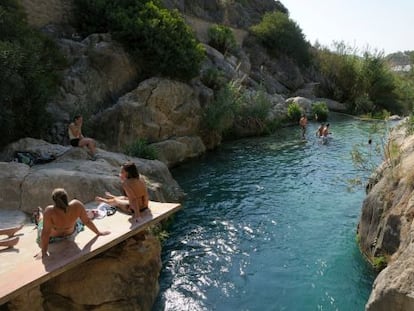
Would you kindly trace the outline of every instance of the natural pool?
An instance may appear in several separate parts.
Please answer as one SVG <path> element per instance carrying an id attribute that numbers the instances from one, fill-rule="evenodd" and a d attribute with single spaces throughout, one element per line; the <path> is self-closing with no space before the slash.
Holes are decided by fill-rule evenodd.
<path id="1" fill-rule="evenodd" d="M 356 243 L 356 230 L 364 195 L 363 186 L 349 192 L 349 180 L 358 173 L 351 160 L 351 149 L 358 143 L 367 145 L 368 138 L 379 139 L 369 133 L 372 124 L 337 115 L 330 121 L 333 138 L 328 145 L 321 145 L 314 135 L 318 124 L 310 122 L 306 142 L 301 141 L 298 127 L 287 128 L 272 136 L 261 138 L 245 139 L 223 145 L 216 151 L 173 170 L 174 177 L 187 194 L 183 209 L 176 214 L 174 222 L 169 228 L 170 235 L 163 247 L 163 268 L 160 279 L 160 293 L 154 310 L 315 310 L 363 311 L 376 274 L 364 260 Z"/>

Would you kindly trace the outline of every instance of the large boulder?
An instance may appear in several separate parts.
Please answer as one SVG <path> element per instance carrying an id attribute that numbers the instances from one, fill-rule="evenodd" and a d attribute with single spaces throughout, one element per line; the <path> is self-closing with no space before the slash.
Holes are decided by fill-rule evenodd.
<path id="1" fill-rule="evenodd" d="M 42 291 L 47 298 L 46 305 L 48 310 L 74 310 L 88 308 L 98 305 L 101 310 L 150 310 L 157 296 L 159 290 L 158 279 L 161 268 L 161 246 L 159 240 L 148 234 L 144 240 L 131 238 L 100 256 L 86 262 L 76 268 L 76 273 L 68 271 L 42 285 Z"/>
<path id="2" fill-rule="evenodd" d="M 96 116 L 94 120 L 94 127 L 99 130 L 97 138 L 111 148 L 119 150 L 141 138 L 145 138 L 149 142 L 159 142 L 174 137 L 192 135 L 198 132 L 201 113 L 201 108 L 198 100 L 198 96 L 190 86 L 184 83 L 160 78 L 152 78 L 142 82 L 138 87 L 120 98 L 116 104 Z"/>
<path id="3" fill-rule="evenodd" d="M 176 147 L 182 146 L 181 150 L 175 149 L 178 153 L 184 155 L 177 158 L 178 162 L 198 155 L 204 152 L 206 148 L 201 141 L 197 138 L 200 126 L 202 111 L 199 101 L 199 94 L 195 89 L 184 83 L 160 78 L 153 78 L 144 81 L 134 90 L 121 97 L 115 105 L 105 110 L 94 118 L 94 127 L 98 134 L 97 138 L 110 148 L 114 150 L 122 151 L 125 147 L 134 143 L 139 139 L 143 139 L 150 143 L 158 143 L 158 149 L 161 160 L 171 159 L 168 148 L 163 148 L 169 143 L 159 144 L 164 141 L 176 141 Z M 193 136 L 195 140 L 184 138 Z M 171 164 L 170 160 L 164 163 Z M 174 159 L 172 164 L 177 164 Z"/>
<path id="4" fill-rule="evenodd" d="M 187 137 L 180 137 L 176 139 L 172 140 L 167 140 L 157 143 L 152 144 L 153 147 L 156 148 L 159 159 L 169 167 L 175 166 L 191 158 L 199 156 L 205 152 L 206 148 L 203 142 L 199 136 L 190 137 L 186 136 Z"/>
<path id="5" fill-rule="evenodd" d="M 0 208 L 5 209 L 9 209 L 16 210 L 20 209 L 21 201 L 20 202 L 21 193 L 21 189 L 24 182 L 26 176 L 29 174 L 30 168 L 29 166 L 24 164 L 12 162 L 10 163 L 0 162 Z"/>
<path id="6" fill-rule="evenodd" d="M 147 185 L 151 200 L 162 202 L 179 202 L 183 197 L 183 192 L 177 183 L 172 177 L 166 165 L 160 161 L 140 159 L 98 149 L 98 157 L 97 161 L 90 161 L 86 149 L 69 147 L 64 153 L 58 156 L 54 161 L 44 164 L 35 165 L 31 167 L 25 164 L 10 162 L 0 162 L 0 190 L 3 203 L 0 208 L 15 208 L 30 214 L 36 206 L 45 206 L 51 204 L 51 193 L 54 188 L 62 187 L 67 190 L 70 198 L 76 198 L 84 202 L 94 201 L 95 196 L 104 194 L 106 190 L 121 195 L 121 184 L 118 176 L 121 165 L 128 160 L 134 161 Z M 43 145 L 43 151 L 47 153 L 46 142 L 32 139 L 32 148 L 25 143 L 28 150 L 37 149 L 36 144 Z M 50 154 L 53 150 L 60 149 L 56 145 L 50 144 Z M 7 153 L 11 153 L 10 149 L 6 147 Z M 20 145 L 17 143 L 11 146 Z"/>

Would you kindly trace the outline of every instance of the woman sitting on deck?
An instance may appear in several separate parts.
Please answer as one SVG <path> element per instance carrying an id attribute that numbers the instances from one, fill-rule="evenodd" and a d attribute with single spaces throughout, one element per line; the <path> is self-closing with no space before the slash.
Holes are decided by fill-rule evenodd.
<path id="1" fill-rule="evenodd" d="M 78 233 L 83 230 L 85 225 L 97 235 L 106 235 L 110 233 L 109 231 L 99 231 L 93 222 L 88 216 L 83 203 L 75 199 L 69 202 L 68 201 L 68 196 L 65 190 L 61 188 L 56 188 L 52 193 L 52 198 L 54 202 L 54 205 L 47 206 L 43 213 L 39 209 L 38 226 L 38 236 L 37 241 L 41 248 L 41 252 L 34 257 L 39 258 L 48 256 L 48 249 L 49 243 L 55 242 L 62 239 L 72 238 Z"/>
<path id="2" fill-rule="evenodd" d="M 105 192 L 106 198 L 100 197 L 96 197 L 96 201 L 105 203 L 116 206 L 123 211 L 129 214 L 134 214 L 133 218 L 137 223 L 141 218 L 141 212 L 148 208 L 149 197 L 146 186 L 144 181 L 140 179 L 140 175 L 136 166 L 133 162 L 127 162 L 121 166 L 120 178 L 122 183 L 122 187 L 127 196 L 115 196 L 108 192 Z"/>

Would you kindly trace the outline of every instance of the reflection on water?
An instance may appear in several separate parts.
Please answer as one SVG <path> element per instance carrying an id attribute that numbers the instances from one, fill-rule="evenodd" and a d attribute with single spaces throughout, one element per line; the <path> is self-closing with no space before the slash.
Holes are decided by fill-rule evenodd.
<path id="1" fill-rule="evenodd" d="M 350 155 L 353 145 L 358 143 L 367 144 L 368 137 L 378 139 L 369 133 L 369 124 L 349 119 L 337 119 L 330 122 L 334 139 L 327 145 L 321 145 L 314 135 L 319 124 L 310 123 L 306 142 L 299 140 L 299 128 L 284 129 L 271 137 L 243 140 L 222 146 L 219 150 L 173 171 L 174 176 L 187 194 L 183 209 L 176 214 L 174 223 L 170 226 L 170 236 L 163 248 L 163 268 L 160 279 L 160 295 L 153 310 L 363 310 L 369 295 L 374 274 L 362 258 L 355 241 L 355 232 L 364 196 L 363 189 L 349 193 L 347 180 L 354 177 L 357 172 L 353 166 Z"/>

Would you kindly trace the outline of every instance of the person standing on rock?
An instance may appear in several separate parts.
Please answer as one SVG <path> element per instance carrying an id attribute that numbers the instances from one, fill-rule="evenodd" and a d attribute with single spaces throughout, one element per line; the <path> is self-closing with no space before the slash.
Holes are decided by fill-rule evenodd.
<path id="1" fill-rule="evenodd" d="M 84 204 L 80 201 L 75 199 L 69 202 L 67 192 L 61 188 L 55 188 L 52 193 L 52 197 L 54 204 L 46 207 L 43 213 L 39 207 L 38 219 L 36 219 L 38 231 L 38 236 L 37 241 L 41 248 L 41 251 L 34 258 L 39 259 L 48 256 L 48 249 L 49 243 L 56 242 L 60 240 L 74 238 L 79 232 L 84 230 L 85 225 L 97 235 L 100 236 L 111 234 L 109 231 L 102 231 L 98 230 L 94 223 L 88 216 Z"/>
<path id="2" fill-rule="evenodd" d="M 73 120 L 73 122 L 69 124 L 68 131 L 70 142 L 71 145 L 75 147 L 82 147 L 86 146 L 88 148 L 92 158 L 92 160 L 96 160 L 96 143 L 94 139 L 85 137 L 83 136 L 82 131 L 83 117 L 80 115 L 76 115 Z"/>

